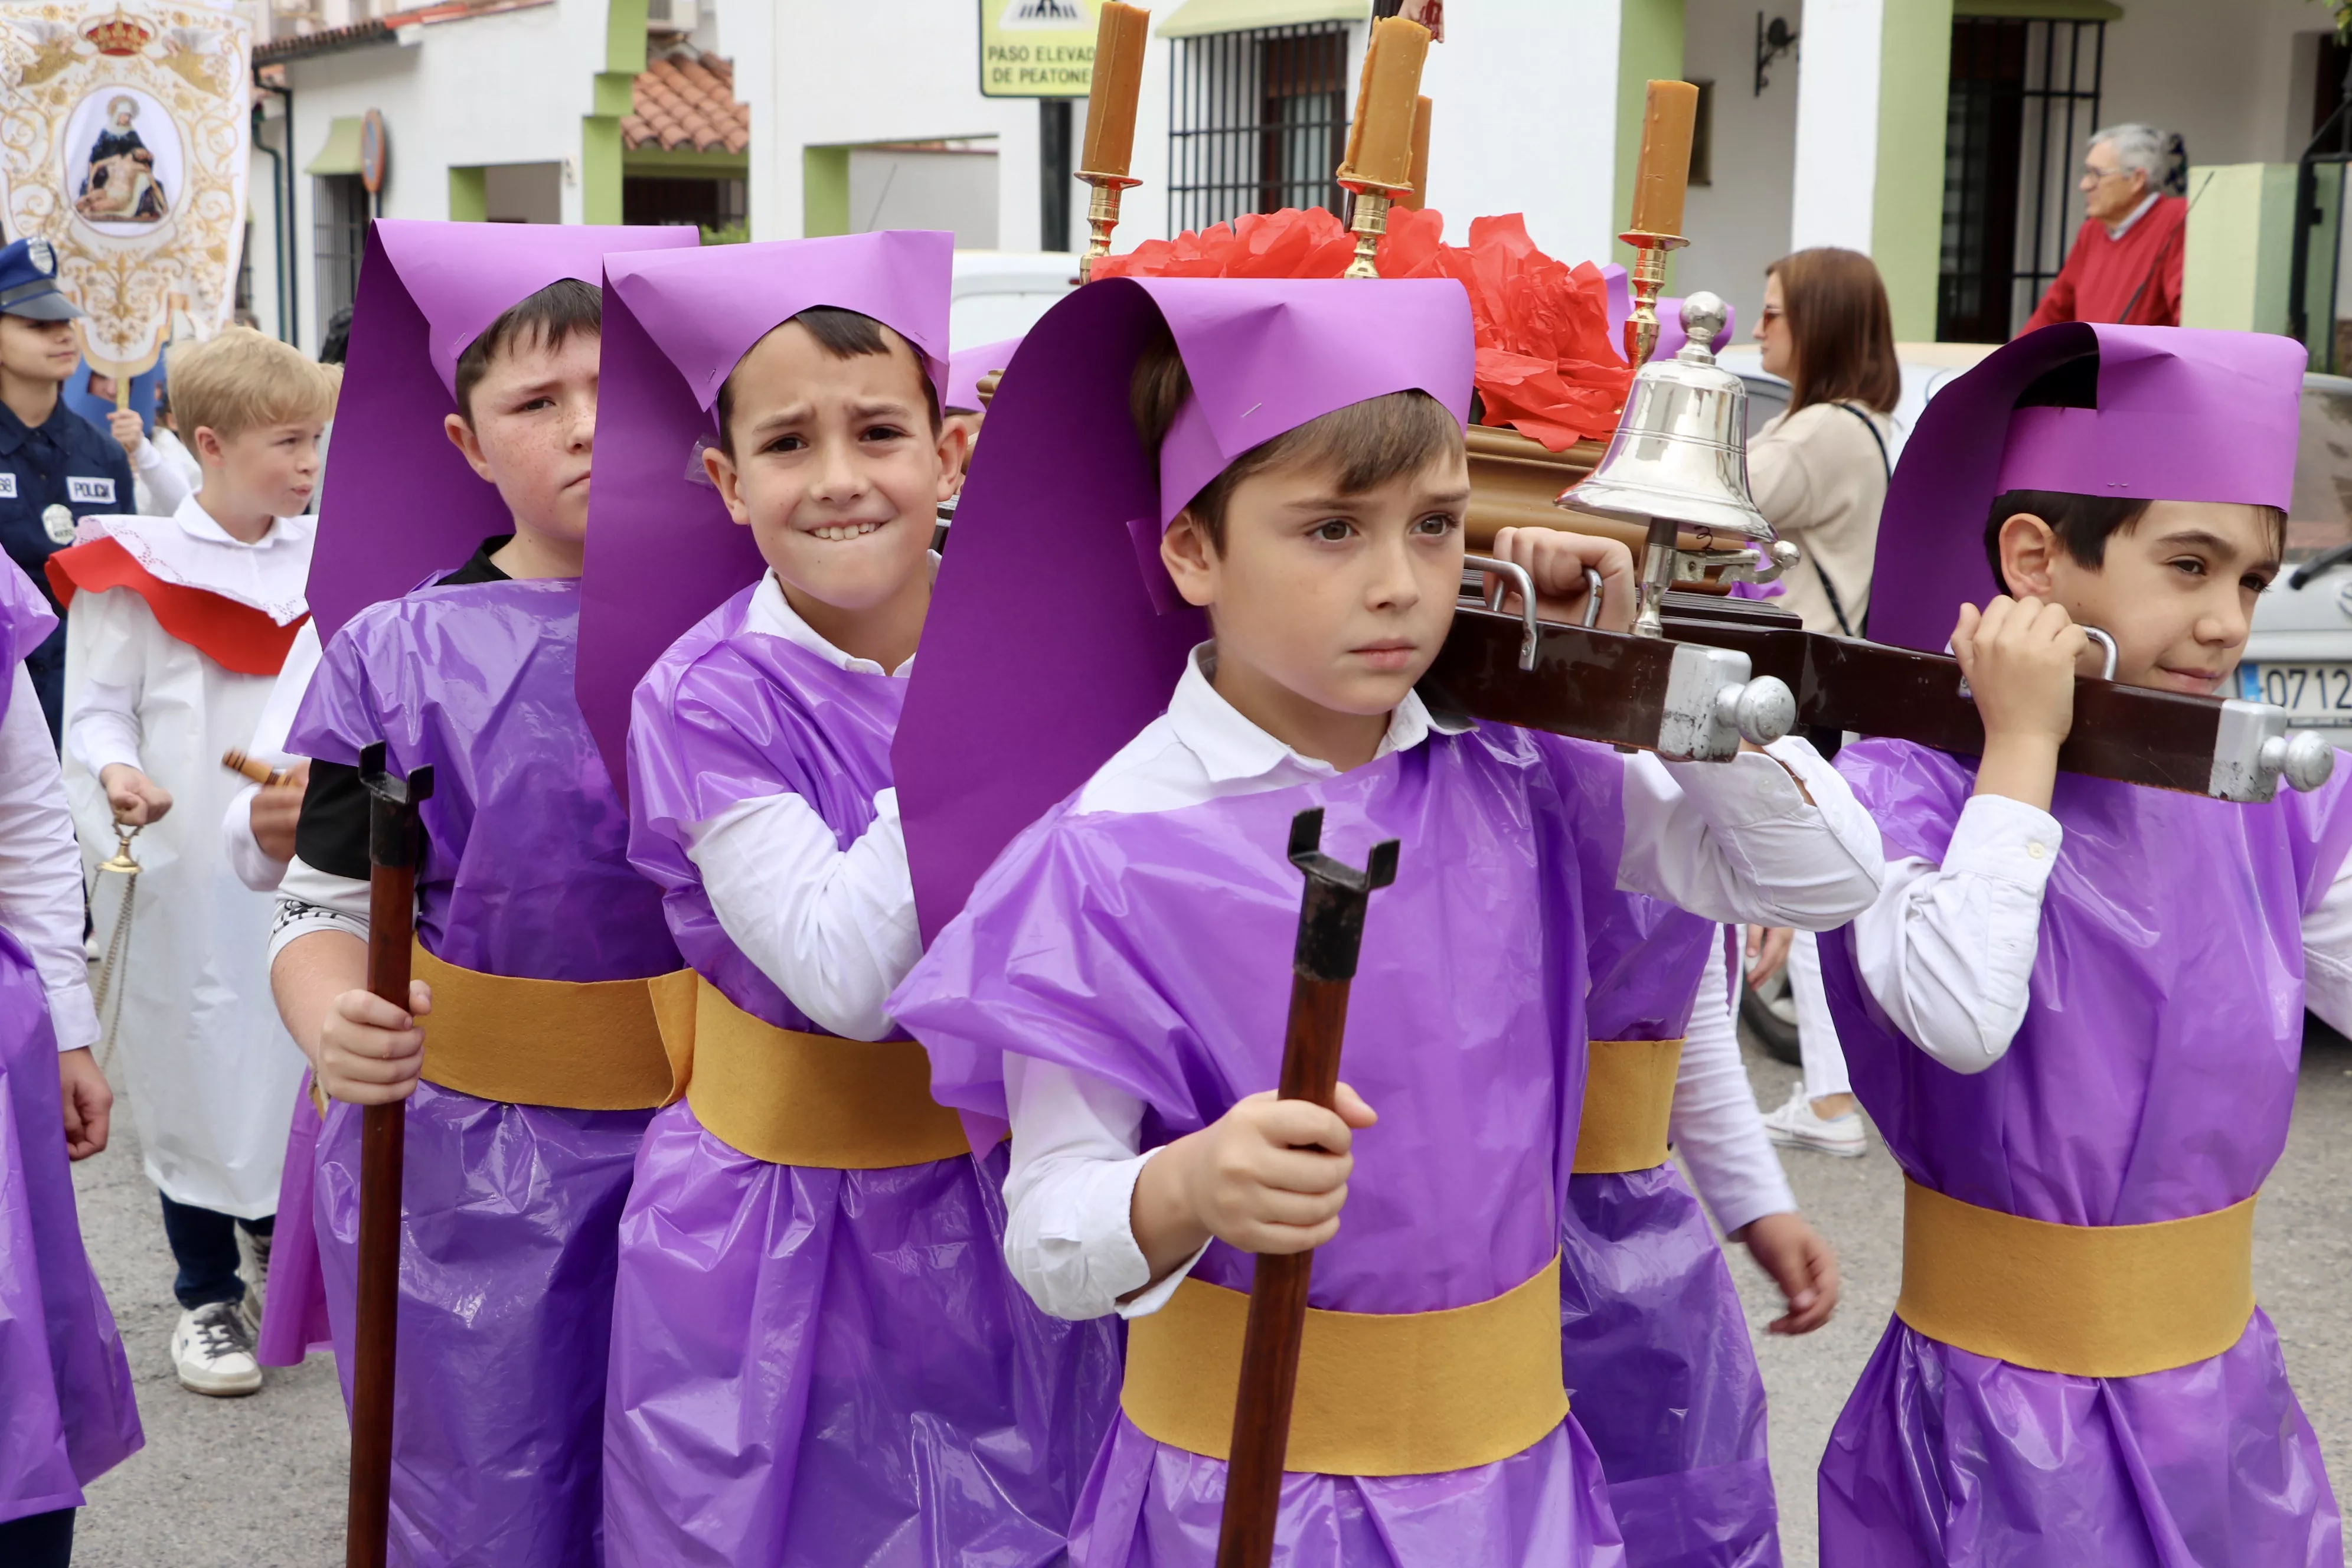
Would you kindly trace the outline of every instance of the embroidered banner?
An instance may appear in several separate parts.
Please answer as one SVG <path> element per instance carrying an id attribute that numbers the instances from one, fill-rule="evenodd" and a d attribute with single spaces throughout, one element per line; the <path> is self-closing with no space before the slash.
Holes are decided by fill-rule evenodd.
<path id="1" fill-rule="evenodd" d="M 187 331 L 206 336 L 230 320 L 245 227 L 250 98 L 248 25 L 234 13 L 195 1 L 122 0 L 109 9 L 66 0 L 7 0 L 0 5 L 0 212 L 9 238 L 39 237 L 56 247 L 61 286 L 87 314 L 78 324 L 85 357 L 96 369 L 121 376 L 151 368 L 182 315 Z"/>

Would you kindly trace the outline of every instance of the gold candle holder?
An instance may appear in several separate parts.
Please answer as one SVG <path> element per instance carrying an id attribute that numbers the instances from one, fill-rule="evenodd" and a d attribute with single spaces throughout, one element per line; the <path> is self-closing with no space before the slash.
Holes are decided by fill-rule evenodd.
<path id="1" fill-rule="evenodd" d="M 1087 218 L 1092 237 L 1078 266 L 1081 283 L 1090 280 L 1095 260 L 1109 254 L 1111 236 L 1118 222 L 1123 191 L 1142 182 L 1128 175 L 1081 171 L 1075 177 L 1088 184 L 1092 189 Z"/>
<path id="2" fill-rule="evenodd" d="M 1624 346 L 1630 366 L 1638 369 L 1646 363 L 1654 350 L 1660 330 L 1655 306 L 1664 283 L 1668 254 L 1689 244 L 1685 237 L 1631 229 L 1618 237 L 1635 251 L 1634 263 L 1628 275 L 1632 309 L 1624 326 Z"/>
<path id="3" fill-rule="evenodd" d="M 1349 279 L 1375 279 L 1379 276 L 1376 264 L 1379 243 L 1386 232 L 1389 210 L 1400 197 L 1411 195 L 1412 185 L 1386 185 L 1360 179 L 1342 171 L 1338 182 L 1354 195 L 1350 227 L 1355 237 L 1355 254 L 1343 277 Z"/>

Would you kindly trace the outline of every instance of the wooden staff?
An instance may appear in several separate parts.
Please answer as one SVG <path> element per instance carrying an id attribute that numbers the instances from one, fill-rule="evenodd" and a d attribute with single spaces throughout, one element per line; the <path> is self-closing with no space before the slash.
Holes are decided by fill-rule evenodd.
<path id="1" fill-rule="evenodd" d="M 346 1568 L 383 1568 L 387 1561 L 404 1142 L 404 1100 L 363 1110 L 352 1447 L 346 1549 Z M 415 879 L 423 843 L 416 807 L 432 794 L 432 769 L 420 766 L 402 780 L 386 772 L 386 745 L 377 742 L 361 752 L 360 773 L 371 798 L 369 990 L 404 1011 L 407 1009 L 415 923 Z"/>
<path id="2" fill-rule="evenodd" d="M 1256 1258 L 1241 1364 L 1217 1561 L 1218 1568 L 1267 1568 L 1272 1556 L 1294 1391 L 1306 1318 L 1312 1251 Z M 1345 1016 L 1370 893 L 1394 881 L 1399 848 L 1396 839 L 1376 845 L 1361 872 L 1318 851 L 1323 816 L 1320 807 L 1299 812 L 1292 823 L 1287 857 L 1306 876 L 1294 960 L 1294 979 L 1279 1088 L 1280 1098 L 1304 1100 L 1330 1110 L 1335 1103 Z"/>

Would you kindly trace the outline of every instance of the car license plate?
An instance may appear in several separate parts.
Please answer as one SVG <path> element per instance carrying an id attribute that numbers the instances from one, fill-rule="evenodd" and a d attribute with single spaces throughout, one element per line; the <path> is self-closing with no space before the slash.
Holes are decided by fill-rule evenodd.
<path id="1" fill-rule="evenodd" d="M 2244 663 L 2239 668 L 2239 696 L 2244 700 L 2270 703 L 2288 710 L 2291 722 L 2299 725 L 2352 727 L 2352 663 Z"/>

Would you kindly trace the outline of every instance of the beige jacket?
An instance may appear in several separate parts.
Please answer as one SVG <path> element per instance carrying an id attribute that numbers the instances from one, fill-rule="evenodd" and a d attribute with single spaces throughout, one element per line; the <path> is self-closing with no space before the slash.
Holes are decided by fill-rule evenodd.
<path id="1" fill-rule="evenodd" d="M 1822 577 L 1825 572 L 1854 634 L 1859 636 L 1867 603 L 1880 515 L 1888 485 L 1880 447 L 1855 413 L 1866 414 L 1881 440 L 1891 442 L 1892 421 L 1857 403 L 1847 405 L 1819 404 L 1769 420 L 1748 447 L 1750 488 L 1759 507 L 1779 533 L 1798 545 L 1804 557 L 1781 580 L 1787 591 L 1780 604 L 1801 618 L 1807 629 L 1836 635 L 1840 628 Z"/>

